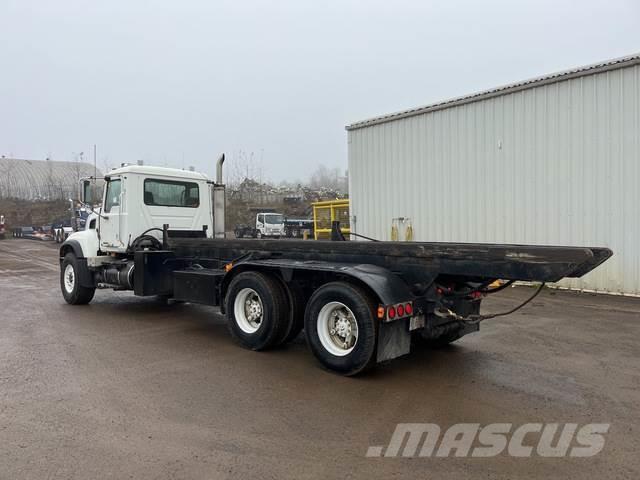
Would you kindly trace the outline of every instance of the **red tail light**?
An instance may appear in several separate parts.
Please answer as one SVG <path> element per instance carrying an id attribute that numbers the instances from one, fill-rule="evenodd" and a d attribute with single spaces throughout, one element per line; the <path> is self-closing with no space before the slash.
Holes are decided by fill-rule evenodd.
<path id="1" fill-rule="evenodd" d="M 410 317 L 414 315 L 414 310 L 412 302 L 408 302 L 404 303 L 399 303 L 394 305 L 382 306 L 378 307 L 378 318 L 385 318 L 384 314 L 386 311 L 386 321 L 391 321 L 396 319 L 400 319 Z"/>

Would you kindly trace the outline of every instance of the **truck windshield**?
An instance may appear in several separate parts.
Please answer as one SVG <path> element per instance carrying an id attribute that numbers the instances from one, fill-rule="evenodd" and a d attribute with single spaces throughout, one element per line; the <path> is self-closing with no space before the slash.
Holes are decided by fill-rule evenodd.
<path id="1" fill-rule="evenodd" d="M 284 216 L 279 214 L 275 214 L 277 215 L 265 215 L 265 223 L 270 224 L 282 224 L 284 221 Z"/>

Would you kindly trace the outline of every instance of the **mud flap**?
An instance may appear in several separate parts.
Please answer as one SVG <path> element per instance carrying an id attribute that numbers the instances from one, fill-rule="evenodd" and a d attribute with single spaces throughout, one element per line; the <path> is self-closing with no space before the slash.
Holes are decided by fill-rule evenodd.
<path id="1" fill-rule="evenodd" d="M 382 321 L 379 326 L 378 339 L 377 356 L 376 361 L 381 362 L 393 359 L 410 353 L 411 337 L 409 327 L 409 318 L 386 323 Z"/>
<path id="2" fill-rule="evenodd" d="M 95 288 L 96 284 L 92 273 L 88 267 L 86 258 L 77 258 L 78 268 L 78 280 L 79 284 L 83 287 L 91 288 Z"/>

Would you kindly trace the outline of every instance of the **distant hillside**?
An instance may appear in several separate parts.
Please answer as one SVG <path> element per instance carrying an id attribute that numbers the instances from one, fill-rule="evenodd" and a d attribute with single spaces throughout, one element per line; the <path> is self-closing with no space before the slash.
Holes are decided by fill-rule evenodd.
<path id="1" fill-rule="evenodd" d="M 70 208 L 69 202 L 60 200 L 48 201 L 32 201 L 13 199 L 0 199 L 0 215 L 4 215 L 6 223 L 8 228 L 19 226 L 42 226 L 50 223 L 54 220 L 62 218 L 66 218 L 70 216 L 69 208 Z"/>

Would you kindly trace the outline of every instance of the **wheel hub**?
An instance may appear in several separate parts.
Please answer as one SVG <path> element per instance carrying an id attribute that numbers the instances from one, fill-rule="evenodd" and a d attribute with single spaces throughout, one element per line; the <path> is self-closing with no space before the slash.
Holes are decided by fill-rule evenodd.
<path id="1" fill-rule="evenodd" d="M 355 346 L 358 338 L 358 328 L 356 318 L 347 306 L 339 302 L 330 302 L 321 309 L 318 319 L 318 332 L 321 342 L 326 349 L 333 354 L 338 356 L 342 356 L 351 352 Z"/>
<path id="2" fill-rule="evenodd" d="M 336 335 L 344 339 L 350 335 L 352 328 L 349 320 L 346 315 L 342 312 L 335 312 L 333 318 L 335 327 L 332 331 L 332 335 Z"/>
<path id="3" fill-rule="evenodd" d="M 63 277 L 64 279 L 64 283 L 65 289 L 68 293 L 72 293 L 74 288 L 75 282 L 75 275 L 73 267 L 70 264 L 66 266 Z"/>
<path id="4" fill-rule="evenodd" d="M 256 332 L 261 326 L 264 314 L 264 310 L 261 298 L 256 291 L 250 288 L 244 288 L 237 294 L 234 304 L 234 315 L 238 326 L 246 333 L 252 334 Z"/>
<path id="5" fill-rule="evenodd" d="M 262 315 L 262 306 L 258 301 L 255 296 L 247 299 L 245 303 L 245 312 L 248 320 L 252 322 L 259 321 Z"/>

